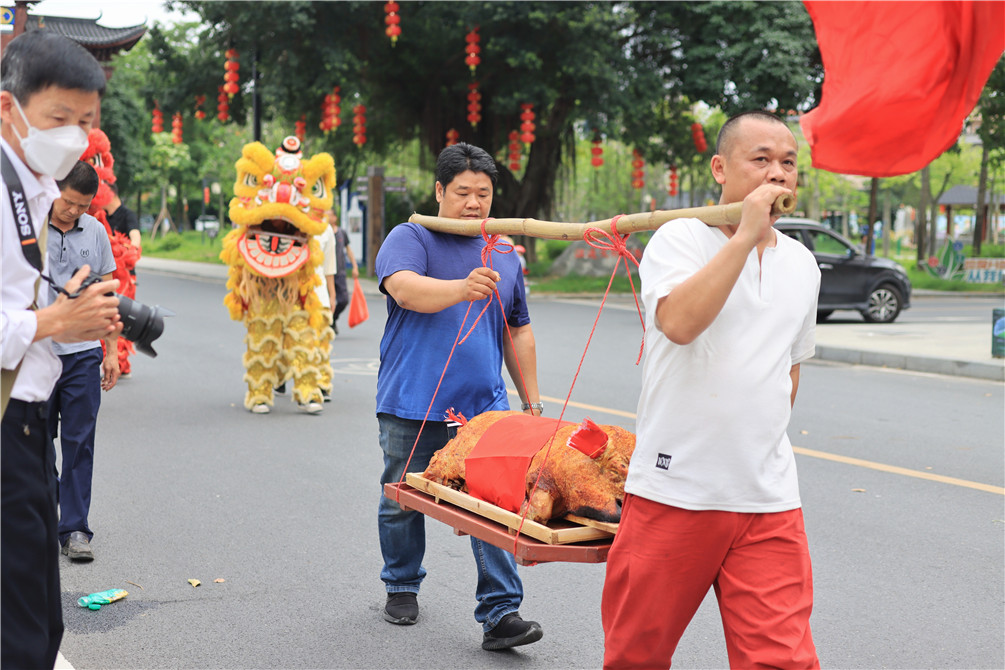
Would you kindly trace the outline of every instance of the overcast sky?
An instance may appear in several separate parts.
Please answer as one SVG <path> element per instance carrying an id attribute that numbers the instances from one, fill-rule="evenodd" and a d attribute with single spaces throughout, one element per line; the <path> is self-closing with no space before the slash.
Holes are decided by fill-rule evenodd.
<path id="1" fill-rule="evenodd" d="M 163 0 L 44 0 L 31 6 L 30 13 L 35 14 L 83 18 L 95 18 L 102 16 L 99 24 L 108 27 L 122 27 L 138 25 L 145 22 L 149 27 L 153 22 L 166 23 L 173 23 L 186 16 L 179 12 L 170 12 L 163 7 Z M 1 4 L 8 6 L 14 5 L 10 0 L 4 0 Z M 194 14 L 188 13 L 188 18 L 197 18 Z"/>

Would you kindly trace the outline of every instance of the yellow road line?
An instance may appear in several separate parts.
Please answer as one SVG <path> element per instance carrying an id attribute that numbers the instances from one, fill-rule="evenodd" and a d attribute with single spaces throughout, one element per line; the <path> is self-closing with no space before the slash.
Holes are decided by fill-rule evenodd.
<path id="1" fill-rule="evenodd" d="M 1005 488 L 937 474 L 921 471 L 850 457 L 793 446 L 794 453 L 890 473 L 964 487 L 1001 495 L 1005 495 Z"/>
<path id="2" fill-rule="evenodd" d="M 1005 495 L 1005 488 L 997 486 L 921 471 L 825 452 L 809 449 L 803 447 L 793 446 L 793 451 L 798 454 L 889 473 L 953 485 L 1001 495 Z M 570 401 L 568 406 L 634 419 L 637 414 L 609 408 Z M 542 400 L 551 403 L 557 403 L 560 407 L 565 399 L 541 396 Z M 519 396 L 515 390 L 508 389 L 509 394 Z"/>

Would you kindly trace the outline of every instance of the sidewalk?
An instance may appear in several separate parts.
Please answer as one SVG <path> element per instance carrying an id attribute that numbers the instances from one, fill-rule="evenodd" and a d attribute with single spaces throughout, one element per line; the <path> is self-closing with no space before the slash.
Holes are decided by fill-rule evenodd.
<path id="1" fill-rule="evenodd" d="M 890 324 L 850 323 L 824 323 L 817 326 L 816 358 L 822 360 L 1000 381 L 1005 381 L 1005 360 L 991 357 L 991 328 L 989 323 L 914 323 L 898 321 Z M 226 281 L 228 267 L 221 265 L 142 257 L 138 265 L 139 271 L 148 270 L 181 276 Z M 377 290 L 372 281 L 363 280 L 364 291 L 369 295 L 377 295 Z M 589 298 L 586 294 L 562 297 Z"/>

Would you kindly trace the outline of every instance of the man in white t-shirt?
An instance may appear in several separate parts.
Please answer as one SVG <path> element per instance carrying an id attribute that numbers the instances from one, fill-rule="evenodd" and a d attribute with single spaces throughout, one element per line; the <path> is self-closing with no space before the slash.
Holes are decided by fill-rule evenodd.
<path id="1" fill-rule="evenodd" d="M 799 380 L 800 363 L 814 355 L 814 328 L 820 273 L 811 253 L 796 241 L 775 232 L 772 205 L 780 195 L 796 192 L 798 143 L 783 121 L 766 112 L 749 112 L 729 119 L 720 132 L 710 171 L 722 188 L 720 204 L 744 202 L 740 224 L 715 228 L 694 219 L 673 220 L 659 229 L 647 246 L 639 269 L 646 312 L 646 355 L 637 421 L 637 445 L 630 464 L 620 527 L 608 559 L 602 607 L 605 636 L 605 668 L 668 668 L 681 636 L 710 587 L 716 589 L 731 667 L 813 668 L 819 665 L 809 626 L 812 603 L 812 577 L 792 448 L 786 432 Z"/>

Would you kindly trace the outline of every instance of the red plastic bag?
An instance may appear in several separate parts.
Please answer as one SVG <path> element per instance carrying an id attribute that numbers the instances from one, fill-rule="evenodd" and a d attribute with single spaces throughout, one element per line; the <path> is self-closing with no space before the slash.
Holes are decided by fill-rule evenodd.
<path id="1" fill-rule="evenodd" d="M 369 316 L 368 307 L 358 277 L 354 281 L 353 291 L 350 299 L 348 323 L 350 328 L 352 328 L 367 320 Z"/>

